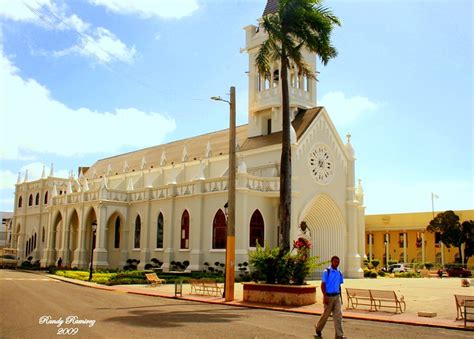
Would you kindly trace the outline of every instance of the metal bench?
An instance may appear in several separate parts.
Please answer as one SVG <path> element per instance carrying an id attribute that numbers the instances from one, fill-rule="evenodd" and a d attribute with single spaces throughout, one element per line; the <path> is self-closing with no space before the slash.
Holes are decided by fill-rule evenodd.
<path id="1" fill-rule="evenodd" d="M 161 279 L 155 274 L 157 273 L 147 273 L 145 274 L 148 284 L 149 282 L 151 287 L 162 285 L 161 284 L 166 282 L 166 280 L 165 279 Z"/>
<path id="2" fill-rule="evenodd" d="M 474 301 L 474 296 L 458 295 L 454 295 L 456 304 L 457 312 L 456 320 L 462 320 L 464 317 L 463 307 L 465 303 L 465 301 L 469 300 L 470 301 Z"/>
<path id="3" fill-rule="evenodd" d="M 464 327 L 467 327 L 467 322 L 474 322 L 474 300 L 465 300 L 464 305 Z"/>
<path id="4" fill-rule="evenodd" d="M 369 289 L 364 289 L 346 288 L 346 292 L 348 303 L 347 309 L 354 309 L 358 307 L 359 306 L 368 306 L 371 308 L 368 310 L 372 311 L 374 310 L 373 308 L 375 305 L 370 293 Z"/>
<path id="5" fill-rule="evenodd" d="M 382 307 L 394 308 L 396 313 L 400 312 L 401 313 L 405 312 L 406 306 L 403 296 L 398 297 L 394 291 L 386 290 L 369 290 L 373 303 L 377 312 Z"/>
<path id="6" fill-rule="evenodd" d="M 216 296 L 221 296 L 223 291 L 222 287 L 218 285 L 216 281 L 212 279 L 190 279 L 191 289 L 191 294 L 203 295 Z"/>

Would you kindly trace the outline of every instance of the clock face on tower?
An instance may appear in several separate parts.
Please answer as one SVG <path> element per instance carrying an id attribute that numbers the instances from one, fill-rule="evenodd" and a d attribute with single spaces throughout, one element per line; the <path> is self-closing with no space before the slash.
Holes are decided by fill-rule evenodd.
<path id="1" fill-rule="evenodd" d="M 312 150 L 309 154 L 309 166 L 313 177 L 317 183 L 325 185 L 329 183 L 332 179 L 334 174 L 334 163 L 332 155 L 330 151 L 326 145 L 320 144 L 316 144 Z"/>

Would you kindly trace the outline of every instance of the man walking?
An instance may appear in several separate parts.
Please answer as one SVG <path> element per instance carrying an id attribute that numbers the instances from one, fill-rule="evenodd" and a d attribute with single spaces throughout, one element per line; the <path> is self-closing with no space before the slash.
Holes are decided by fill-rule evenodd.
<path id="1" fill-rule="evenodd" d="M 345 338 L 343 331 L 342 322 L 341 297 L 341 284 L 344 282 L 342 273 L 337 269 L 339 265 L 340 261 L 339 257 L 333 256 L 331 259 L 331 266 L 326 269 L 323 273 L 321 287 L 323 295 L 324 311 L 317 325 L 315 326 L 317 338 L 322 338 L 322 331 L 326 323 L 328 318 L 332 312 L 336 335 L 336 338 Z"/>

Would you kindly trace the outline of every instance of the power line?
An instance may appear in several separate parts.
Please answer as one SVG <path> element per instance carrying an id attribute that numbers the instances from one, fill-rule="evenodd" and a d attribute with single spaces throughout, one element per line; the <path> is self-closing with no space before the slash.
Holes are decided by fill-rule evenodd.
<path id="1" fill-rule="evenodd" d="M 83 33 L 79 31 L 73 26 L 68 23 L 62 18 L 47 7 L 36 1 L 40 8 L 44 9 L 61 23 L 66 26 L 71 30 L 82 38 L 87 40 L 108 55 L 110 59 L 115 59 L 116 61 L 123 62 L 123 60 L 105 49 L 92 38 L 90 36 Z M 168 91 L 158 90 L 151 85 L 136 77 L 132 73 L 125 74 L 106 62 L 103 62 L 102 65 L 107 69 L 123 77 L 128 80 L 130 78 L 143 87 L 146 88 L 154 93 L 167 94 L 172 94 L 176 95 L 178 93 L 175 91 Z M 23 5 L 24 5 L 35 15 L 41 20 L 49 25 L 53 28 L 59 28 L 59 25 L 48 20 L 45 15 L 38 10 L 35 9 L 28 4 L 22 0 Z M 179 100 L 201 101 L 205 101 L 205 99 L 192 98 L 180 96 Z M 84 51 L 85 51 L 84 46 L 76 46 Z M 96 57 L 100 57 L 98 55 L 92 52 Z"/>

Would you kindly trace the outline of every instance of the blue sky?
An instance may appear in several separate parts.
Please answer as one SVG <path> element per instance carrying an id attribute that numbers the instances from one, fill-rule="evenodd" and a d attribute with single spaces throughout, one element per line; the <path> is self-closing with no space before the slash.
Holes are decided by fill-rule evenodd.
<path id="1" fill-rule="evenodd" d="M 2 127 L 0 146 L 0 211 L 12 211 L 14 186 L 20 171 L 22 180 L 28 167 L 30 180 L 40 177 L 43 164 L 54 164 L 55 174 L 65 176 L 79 166 L 89 166 L 100 158 L 222 129 L 228 127 L 228 106 L 208 99 L 214 95 L 225 96 L 230 86 L 236 85 L 238 124 L 247 123 L 247 55 L 239 52 L 245 41 L 244 26 L 255 23 L 262 13 L 267 0 L 94 0 L 72 1 L 50 0 L 0 0 L 0 123 Z M 343 140 L 350 131 L 357 158 L 356 177 L 362 179 L 367 214 L 431 211 L 431 191 L 440 196 L 435 201 L 435 210 L 474 208 L 473 175 L 474 146 L 473 131 L 473 2 L 469 0 L 438 0 L 426 1 L 378 0 L 354 1 L 334 0 L 325 2 L 342 21 L 343 25 L 335 30 L 333 40 L 340 54 L 325 67 L 319 64 L 318 105 L 325 105 Z"/>

